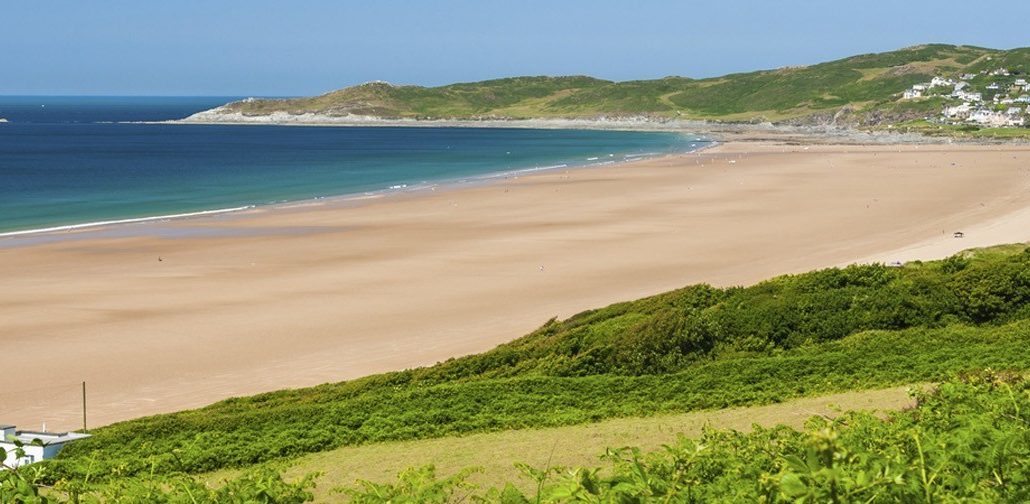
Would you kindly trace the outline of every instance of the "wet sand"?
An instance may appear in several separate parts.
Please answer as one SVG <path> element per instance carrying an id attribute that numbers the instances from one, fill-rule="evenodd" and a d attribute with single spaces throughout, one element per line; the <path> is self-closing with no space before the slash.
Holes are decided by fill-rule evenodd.
<path id="1" fill-rule="evenodd" d="M 798 146 L 743 142 L 722 145 L 704 152 L 621 165 L 540 173 L 474 187 L 432 191 L 359 202 L 323 202 L 284 208 L 264 208 L 238 214 L 36 237 L 0 239 L 0 343 L 4 350 L 0 421 L 28 427 L 75 428 L 81 424 L 79 382 L 88 382 L 90 425 L 199 406 L 230 396 L 309 385 L 420 365 L 487 349 L 530 331 L 549 319 L 698 282 L 726 285 L 751 283 L 775 275 L 855 262 L 941 258 L 963 248 L 1030 240 L 1030 146 Z"/>

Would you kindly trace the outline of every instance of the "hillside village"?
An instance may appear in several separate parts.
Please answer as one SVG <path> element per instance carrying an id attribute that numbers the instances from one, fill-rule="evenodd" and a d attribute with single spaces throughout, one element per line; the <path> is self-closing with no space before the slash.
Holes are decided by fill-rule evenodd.
<path id="1" fill-rule="evenodd" d="M 914 85 L 902 93 L 901 100 L 921 100 L 938 99 L 943 101 L 943 106 L 938 117 L 927 117 L 930 121 L 945 124 L 964 124 L 991 127 L 1021 127 L 1030 126 L 1030 83 L 1027 78 L 1004 68 L 998 68 L 991 70 L 984 70 L 978 73 L 966 73 L 960 75 L 955 79 L 936 76 L 929 82 Z"/>

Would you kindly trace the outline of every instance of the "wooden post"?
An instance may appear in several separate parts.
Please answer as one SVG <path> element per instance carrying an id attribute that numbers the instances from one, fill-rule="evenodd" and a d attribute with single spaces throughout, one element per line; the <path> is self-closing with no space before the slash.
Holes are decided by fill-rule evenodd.
<path id="1" fill-rule="evenodd" d="M 86 402 L 86 383 L 84 380 L 82 383 L 82 417 L 83 433 L 87 432 Z"/>

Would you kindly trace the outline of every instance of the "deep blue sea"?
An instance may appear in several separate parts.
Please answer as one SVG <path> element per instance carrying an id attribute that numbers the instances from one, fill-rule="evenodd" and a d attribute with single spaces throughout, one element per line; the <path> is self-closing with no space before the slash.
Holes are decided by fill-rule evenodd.
<path id="1" fill-rule="evenodd" d="M 106 221 L 181 214 L 370 192 L 407 190 L 427 184 L 452 182 L 499 173 L 565 165 L 576 166 L 686 150 L 702 145 L 695 137 L 678 133 L 511 129 L 180 125 L 131 123 L 176 119 L 231 101 L 236 97 L 0 97 L 0 117 L 10 122 L 0 124 L 0 233 Z"/>

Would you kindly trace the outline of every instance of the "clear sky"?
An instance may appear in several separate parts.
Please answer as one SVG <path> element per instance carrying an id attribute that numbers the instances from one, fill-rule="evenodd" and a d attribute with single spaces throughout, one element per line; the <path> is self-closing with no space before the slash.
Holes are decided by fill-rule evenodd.
<path id="1" fill-rule="evenodd" d="M 286 0 L 106 0 L 3 0 L 0 6 L 0 94 L 199 95 L 287 96 L 313 94 L 370 80 L 433 85 L 506 76 L 587 74 L 614 80 L 653 78 L 669 75 L 697 77 L 823 61 L 860 53 L 885 51 L 928 41 L 1002 48 L 1030 46 L 1030 1 L 924 0 L 859 1 L 753 0 L 666 1 L 630 0 L 505 1 L 483 0 L 364 0 L 360 1 Z"/>

